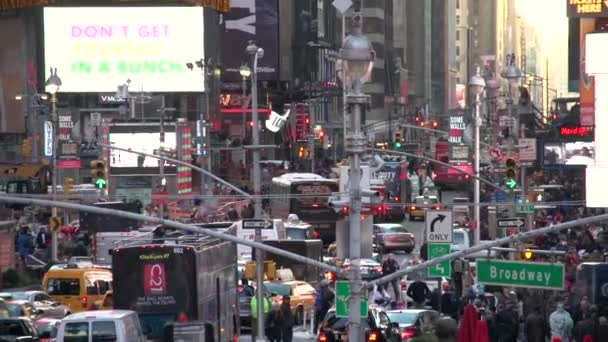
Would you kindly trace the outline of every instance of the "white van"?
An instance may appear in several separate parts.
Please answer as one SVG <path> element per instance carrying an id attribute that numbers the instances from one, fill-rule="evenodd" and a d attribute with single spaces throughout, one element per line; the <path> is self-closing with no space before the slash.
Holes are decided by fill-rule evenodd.
<path id="1" fill-rule="evenodd" d="M 262 240 L 283 240 L 287 239 L 286 229 L 284 223 L 281 219 L 267 219 L 273 222 L 273 225 L 271 229 L 262 229 Z M 236 221 L 237 229 L 237 237 L 252 241 L 256 240 L 255 239 L 255 229 L 243 229 L 242 220 Z M 240 244 L 239 244 L 237 248 L 239 258 L 247 258 L 251 259 L 252 252 L 250 247 Z"/>
<path id="2" fill-rule="evenodd" d="M 127 310 L 101 310 L 99 311 L 85 311 L 69 315 L 62 320 L 59 327 L 56 342 L 83 341 L 91 342 L 96 341 L 137 342 L 145 342 L 146 340 L 141 327 L 139 319 L 136 312 Z"/>

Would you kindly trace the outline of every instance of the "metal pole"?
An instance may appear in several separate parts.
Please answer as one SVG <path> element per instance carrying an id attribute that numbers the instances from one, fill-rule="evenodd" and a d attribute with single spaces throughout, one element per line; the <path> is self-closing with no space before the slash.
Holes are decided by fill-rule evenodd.
<path id="1" fill-rule="evenodd" d="M 56 207 L 111 216 L 121 217 L 139 221 L 165 225 L 189 232 L 204 234 L 216 238 L 232 242 L 254 248 L 258 248 L 265 251 L 306 264 L 342 275 L 346 272 L 338 267 L 331 266 L 320 261 L 308 258 L 295 253 L 289 252 L 279 248 L 266 245 L 246 239 L 240 238 L 226 233 L 220 232 L 213 228 L 210 229 L 155 217 L 114 209 L 110 209 L 68 202 L 55 201 L 16 196 L 9 196 L 0 194 L 0 202 L 50 207 Z"/>
<path id="2" fill-rule="evenodd" d="M 99 143 L 98 142 L 98 146 L 112 150 L 117 150 L 140 155 L 148 157 L 162 160 L 167 161 L 173 164 L 184 166 L 201 173 L 201 174 L 210 178 L 216 181 L 221 184 L 226 186 L 238 193 L 249 199 L 253 199 L 252 195 L 245 192 L 236 186 L 216 176 L 210 172 L 204 169 L 180 160 L 175 159 L 164 156 L 156 155 L 121 147 Z"/>
<path id="3" fill-rule="evenodd" d="M 360 172 L 361 168 L 360 161 L 361 155 L 365 150 L 365 138 L 361 132 L 361 107 L 367 98 L 361 92 L 361 82 L 356 82 L 354 89 L 354 94 L 349 95 L 349 103 L 353 104 L 352 113 L 352 133 L 348 138 L 350 158 L 349 194 L 351 205 L 349 216 L 350 231 L 349 254 L 350 260 L 354 261 L 350 276 L 350 288 L 351 292 L 349 300 L 349 323 L 348 334 L 350 341 L 361 341 L 361 321 L 360 308 L 362 283 L 359 264 L 361 251 L 361 220 L 360 216 L 362 203 L 361 198 L 360 180 L 361 176 Z"/>
<path id="4" fill-rule="evenodd" d="M 251 56 L 252 60 L 252 78 L 251 82 L 252 104 L 252 119 L 253 123 L 252 136 L 252 144 L 255 146 L 252 152 L 253 158 L 253 174 L 254 200 L 254 219 L 262 219 L 262 209 L 260 196 L 261 190 L 260 150 L 256 148 L 259 144 L 259 129 L 258 106 L 257 73 L 257 63 L 259 55 L 264 53 L 256 46 Z M 265 326 L 263 285 L 264 277 L 264 263 L 261 249 L 257 248 L 255 250 L 256 263 L 257 305 L 258 312 L 257 315 L 257 336 L 255 340 L 264 341 L 264 330 Z M 255 241 L 261 243 L 262 239 L 261 229 L 255 229 Z"/>
<path id="5" fill-rule="evenodd" d="M 480 165 L 480 128 L 481 124 L 480 109 L 480 94 L 478 93 L 475 97 L 475 152 L 474 175 L 475 173 L 474 182 L 474 216 L 475 226 L 474 235 L 475 245 L 478 245 L 480 240 L 480 231 L 481 227 L 480 216 L 480 183 L 479 179 Z"/>
<path id="6" fill-rule="evenodd" d="M 246 114 L 246 110 L 247 100 L 246 102 L 247 88 L 246 77 L 242 75 L 242 100 L 241 98 L 242 106 L 242 122 L 243 136 L 243 140 L 244 140 L 246 136 L 247 126 Z M 245 152 L 244 161 L 243 161 L 245 165 L 247 165 L 246 160 L 246 150 Z M 242 145 L 244 145 L 243 142 Z"/>
<path id="7" fill-rule="evenodd" d="M 53 171 L 52 176 L 52 197 L 53 201 L 57 201 L 57 193 L 58 173 L 59 171 L 57 163 L 58 155 L 58 124 L 57 101 L 57 96 L 54 92 L 51 96 L 51 119 L 53 130 L 52 134 L 53 138 L 53 154 L 52 156 L 53 160 L 52 167 Z M 54 263 L 58 261 L 58 233 L 54 230 L 51 234 L 51 259 Z M 58 217 L 58 212 L 57 207 L 53 205 L 51 213 L 52 217 Z"/>
<path id="8" fill-rule="evenodd" d="M 309 102 L 310 120 L 310 132 L 308 138 L 309 150 L 310 154 L 311 166 L 311 173 L 315 173 L 315 138 L 314 127 L 316 111 L 316 106 L 314 100 Z"/>
<path id="9" fill-rule="evenodd" d="M 347 134 L 347 121 L 348 123 L 347 117 L 348 113 L 347 90 L 347 86 L 346 73 L 344 64 L 343 63 L 341 73 L 342 71 L 343 99 L 343 156 L 345 156 L 346 149 L 345 146 Z M 342 13 L 342 23 L 341 21 L 342 29 L 342 42 L 344 42 L 346 35 L 346 27 L 345 23 L 346 13 Z"/>
<path id="10" fill-rule="evenodd" d="M 164 127 L 165 105 L 165 98 L 163 95 L 162 99 L 160 125 L 160 150 L 162 154 L 164 150 L 165 136 Z M 164 168 L 165 160 L 159 160 L 159 167 L 161 191 L 164 191 L 165 186 L 163 185 L 164 181 Z M 161 218 L 164 218 L 164 203 L 161 202 L 159 209 L 159 214 Z"/>
<path id="11" fill-rule="evenodd" d="M 207 170 L 212 173 L 212 157 L 213 151 L 211 147 L 211 143 L 210 126 L 211 122 L 210 105 L 210 93 L 215 83 L 213 78 L 211 85 L 206 90 L 206 98 L 207 96 L 206 105 L 206 121 L 207 127 L 203 127 L 203 132 L 206 132 L 205 139 L 206 145 L 208 150 L 207 159 L 206 157 L 207 165 Z M 208 192 L 210 192 L 212 188 L 211 183 L 211 179 L 208 177 L 206 177 L 206 183 L 205 181 L 206 187 Z M 207 78 L 207 82 L 209 82 L 209 78 Z M 207 65 L 206 68 L 210 68 Z M 206 75 L 209 75 L 208 71 Z M 211 74 L 214 75 L 213 71 Z"/>

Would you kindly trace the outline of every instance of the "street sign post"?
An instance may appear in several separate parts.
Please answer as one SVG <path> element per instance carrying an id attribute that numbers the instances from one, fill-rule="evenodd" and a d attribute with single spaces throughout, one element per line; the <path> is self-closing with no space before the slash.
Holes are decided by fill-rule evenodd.
<path id="1" fill-rule="evenodd" d="M 556 290 L 564 290 L 564 263 L 544 263 L 540 262 L 495 260 L 479 259 L 476 262 L 478 282 L 491 285 L 519 287 L 543 289 Z"/>
<path id="2" fill-rule="evenodd" d="M 520 162 L 531 162 L 536 161 L 537 157 L 536 138 L 520 138 L 518 141 L 518 145 L 520 146 L 519 151 L 519 158 Z"/>
<path id="3" fill-rule="evenodd" d="M 516 206 L 516 213 L 534 213 L 535 209 L 533 204 L 527 203 L 518 203 Z"/>
<path id="4" fill-rule="evenodd" d="M 343 280 L 337 280 L 336 283 L 336 317 L 342 317 L 347 318 L 349 315 L 349 308 L 350 286 L 350 282 Z M 368 304 L 367 295 L 363 295 L 361 300 L 360 311 L 361 317 L 368 317 Z"/>
<path id="5" fill-rule="evenodd" d="M 274 224 L 270 221 L 261 219 L 244 219 L 246 220 L 242 220 L 242 228 L 245 229 L 272 229 L 273 225 Z"/>
<path id="6" fill-rule="evenodd" d="M 432 211 L 430 210 L 426 212 L 426 230 L 426 239 L 427 243 L 452 243 L 452 233 L 453 229 L 452 212 L 450 211 Z"/>
<path id="7" fill-rule="evenodd" d="M 497 219 L 498 227 L 503 228 L 512 228 L 510 227 L 520 228 L 524 227 L 525 224 L 525 220 L 520 218 L 506 218 L 502 219 Z"/>
<path id="8" fill-rule="evenodd" d="M 430 243 L 427 245 L 428 251 L 428 259 L 430 260 L 449 254 L 451 251 L 451 243 Z M 448 260 L 428 268 L 428 277 L 451 277 L 451 262 Z"/>

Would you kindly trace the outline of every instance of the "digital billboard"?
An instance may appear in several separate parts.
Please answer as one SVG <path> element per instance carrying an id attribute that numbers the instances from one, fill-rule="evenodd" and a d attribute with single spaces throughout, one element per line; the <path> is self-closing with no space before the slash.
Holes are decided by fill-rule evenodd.
<path id="1" fill-rule="evenodd" d="M 138 151 L 150 154 L 154 154 L 154 150 L 160 149 L 160 133 L 110 133 L 110 144 L 118 147 L 129 148 Z M 112 150 L 110 158 L 110 166 L 119 168 L 126 167 L 159 167 L 158 159 L 140 156 L 136 154 L 117 150 Z M 165 136 L 164 149 L 170 151 L 175 151 L 176 145 L 176 134 L 173 132 L 165 132 Z M 164 166 L 170 166 L 166 162 Z"/>
<path id="2" fill-rule="evenodd" d="M 544 165 L 593 165 L 594 163 L 595 151 L 594 142 L 559 142 L 551 143 L 547 142 L 544 146 Z"/>
<path id="3" fill-rule="evenodd" d="M 52 7 L 44 9 L 44 41 L 46 78 L 48 78 L 50 68 L 57 68 L 57 73 L 62 81 L 61 92 L 114 92 L 129 79 L 131 91 L 162 92 L 204 92 L 204 73 L 199 70 L 189 70 L 186 64 L 204 58 L 204 40 L 203 7 Z"/>

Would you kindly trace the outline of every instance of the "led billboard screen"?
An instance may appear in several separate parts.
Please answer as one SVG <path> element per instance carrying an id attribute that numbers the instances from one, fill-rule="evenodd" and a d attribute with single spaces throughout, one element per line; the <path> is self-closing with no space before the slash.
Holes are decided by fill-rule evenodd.
<path id="1" fill-rule="evenodd" d="M 204 73 L 197 69 L 189 70 L 186 63 L 204 58 L 204 40 L 203 7 L 51 7 L 44 9 L 44 41 L 46 73 L 45 78 L 50 77 L 49 68 L 56 68 L 62 81 L 60 92 L 115 92 L 118 85 L 124 84 L 127 79 L 131 79 L 130 90 L 135 91 L 158 92 L 202 92 L 204 88 Z"/>
<path id="2" fill-rule="evenodd" d="M 126 148 L 130 148 L 135 151 L 138 151 L 150 154 L 154 154 L 154 150 L 160 149 L 160 133 L 110 133 L 110 144 L 119 147 Z M 158 159 L 147 157 L 141 157 L 136 154 L 117 150 L 111 151 L 110 164 L 111 167 L 159 167 Z M 173 132 L 165 132 L 164 150 L 175 151 L 176 145 L 176 134 Z M 166 162 L 165 166 L 170 166 Z"/>
<path id="3" fill-rule="evenodd" d="M 544 165 L 593 165 L 594 161 L 595 151 L 594 142 L 560 142 L 558 143 L 546 143 L 544 146 Z"/>

